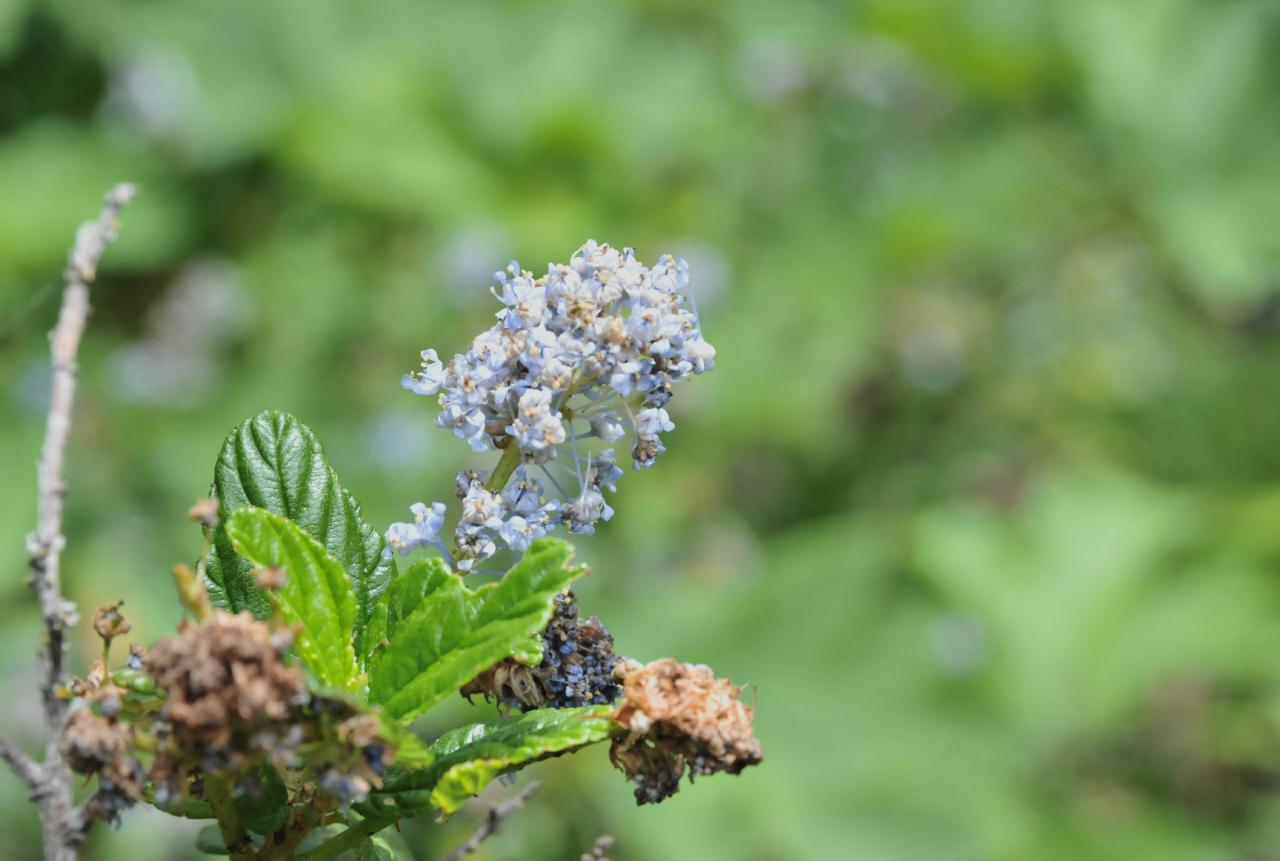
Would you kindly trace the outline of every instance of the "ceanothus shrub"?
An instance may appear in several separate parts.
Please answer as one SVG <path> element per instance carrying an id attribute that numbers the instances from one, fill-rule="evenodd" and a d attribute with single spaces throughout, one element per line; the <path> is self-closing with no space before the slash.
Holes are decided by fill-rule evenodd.
<path id="1" fill-rule="evenodd" d="M 114 822 L 133 804 L 146 803 L 177 816 L 209 819 L 200 848 L 240 859 L 394 857 L 377 832 L 410 816 L 451 814 L 489 783 L 542 759 L 608 742 L 610 759 L 633 783 L 637 803 L 659 802 L 676 792 L 684 775 L 735 774 L 763 757 L 739 688 L 703 667 L 665 658 L 647 664 L 621 656 L 601 619 L 582 616 L 571 586 L 587 569 L 572 564 L 573 548 L 554 534 L 589 535 L 614 513 L 611 501 L 624 481 L 620 460 L 649 469 L 663 452 L 662 435 L 675 429 L 666 408 L 683 383 L 714 368 L 715 350 L 702 336 L 683 261 L 666 256 L 648 268 L 629 250 L 591 242 L 537 279 L 514 263 L 496 276 L 497 322 L 446 363 L 428 349 L 403 387 L 438 402 L 437 424 L 479 451 L 495 453 L 491 470 L 458 472 L 454 502 L 414 503 L 412 520 L 375 530 L 336 475 L 311 431 L 292 415 L 267 411 L 245 421 L 228 436 L 215 463 L 211 496 L 191 509 L 206 539 L 196 567 L 176 566 L 175 583 L 187 613 L 174 636 L 118 656 L 110 645 L 131 628 L 117 605 L 101 608 L 92 622 L 104 641 L 103 658 L 70 685 L 73 698 L 61 751 L 71 770 L 97 778 L 84 815 Z M 501 715 L 420 740 L 409 725 L 445 700 L 458 695 L 496 700 Z"/>

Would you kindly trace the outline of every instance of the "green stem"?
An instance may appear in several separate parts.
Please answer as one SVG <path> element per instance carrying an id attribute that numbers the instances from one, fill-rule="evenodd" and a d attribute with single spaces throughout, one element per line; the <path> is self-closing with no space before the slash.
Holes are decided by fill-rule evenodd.
<path id="1" fill-rule="evenodd" d="M 309 851 L 295 857 L 295 861 L 327 861 L 340 855 L 344 852 L 357 846 L 364 840 L 386 827 L 392 824 L 394 820 L 365 819 L 324 843 Z"/>
<path id="2" fill-rule="evenodd" d="M 316 826 L 322 818 L 322 813 L 304 804 L 293 812 L 282 836 L 278 833 L 268 838 L 266 845 L 258 856 L 258 861 L 272 861 L 290 858 L 297 847 Z M 278 837 L 280 842 L 275 842 Z"/>
<path id="3" fill-rule="evenodd" d="M 485 485 L 490 492 L 496 493 L 501 491 L 520 462 L 520 450 L 514 439 L 510 439 L 499 460 Z"/>
<path id="4" fill-rule="evenodd" d="M 485 484 L 485 488 L 492 493 L 500 493 L 520 462 L 520 451 L 514 439 L 508 439 L 508 448 L 504 449 L 488 480 Z M 452 553 L 455 560 L 461 559 L 461 545 L 459 541 L 455 540 Z"/>
<path id="5" fill-rule="evenodd" d="M 205 795 L 214 812 L 223 841 L 232 861 L 251 861 L 253 853 L 243 851 L 243 847 L 250 845 L 247 833 L 232 802 L 230 785 L 224 775 L 207 774 L 204 781 Z"/>

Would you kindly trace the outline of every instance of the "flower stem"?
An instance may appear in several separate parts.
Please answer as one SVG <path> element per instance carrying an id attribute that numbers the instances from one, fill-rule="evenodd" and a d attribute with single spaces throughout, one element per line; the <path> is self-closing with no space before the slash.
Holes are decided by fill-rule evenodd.
<path id="1" fill-rule="evenodd" d="M 520 449 L 513 438 L 508 444 L 485 485 L 490 492 L 496 493 L 501 491 L 520 462 Z"/>
<path id="2" fill-rule="evenodd" d="M 344 852 L 357 846 L 363 841 L 375 833 L 392 824 L 394 820 L 364 819 L 331 839 L 311 850 L 295 857 L 295 861 L 327 861 L 340 855 Z"/>
<path id="3" fill-rule="evenodd" d="M 252 854 L 244 852 L 244 848 L 248 843 L 248 836 L 232 801 L 230 785 L 225 775 L 209 773 L 205 777 L 205 795 L 216 816 L 217 823 L 225 846 L 231 859 L 238 861 L 252 858 Z"/>

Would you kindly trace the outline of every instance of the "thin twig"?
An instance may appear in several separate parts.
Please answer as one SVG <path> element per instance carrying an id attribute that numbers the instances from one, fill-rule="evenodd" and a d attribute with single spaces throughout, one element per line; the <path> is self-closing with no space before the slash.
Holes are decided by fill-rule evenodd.
<path id="1" fill-rule="evenodd" d="M 518 794 L 509 800 L 500 803 L 489 809 L 485 819 L 468 838 L 466 841 L 445 857 L 442 861 L 458 861 L 476 851 L 485 840 L 494 835 L 503 819 L 524 807 L 530 799 L 541 787 L 541 781 L 533 781 Z"/>
<path id="2" fill-rule="evenodd" d="M 605 834 L 598 837 L 589 852 L 581 855 L 580 861 L 609 861 L 606 854 L 615 842 L 615 838 L 610 835 Z"/>
<path id="3" fill-rule="evenodd" d="M 32 791 L 36 790 L 41 780 L 41 771 L 39 766 L 26 754 L 4 736 L 0 736 L 0 757 L 27 786 Z"/>
<path id="4" fill-rule="evenodd" d="M 70 861 L 84 838 L 89 822 L 84 811 L 74 806 L 71 773 L 60 753 L 69 709 L 64 662 L 66 628 L 75 622 L 75 608 L 62 595 L 60 561 L 65 540 L 61 532 L 66 488 L 63 476 L 64 455 L 71 424 L 78 348 L 89 314 L 89 290 L 103 252 L 117 237 L 119 211 L 134 197 L 135 186 L 120 183 L 110 190 L 98 218 L 79 227 L 64 273 L 65 286 L 57 323 L 49 335 L 53 373 L 45 436 L 38 466 L 37 529 L 27 538 L 32 585 L 46 629 L 40 671 L 46 737 L 44 762 L 36 765 L 6 742 L 0 755 L 30 786 L 39 811 L 46 861 Z"/>

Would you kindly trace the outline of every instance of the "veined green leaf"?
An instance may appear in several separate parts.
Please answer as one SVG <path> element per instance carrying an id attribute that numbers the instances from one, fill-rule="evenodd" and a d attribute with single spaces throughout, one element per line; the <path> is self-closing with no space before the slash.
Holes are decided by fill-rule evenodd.
<path id="1" fill-rule="evenodd" d="M 303 630 L 297 637 L 295 648 L 303 662 L 323 685 L 355 691 L 359 674 L 355 659 L 351 633 L 356 611 L 356 600 L 351 583 L 338 561 L 326 552 L 325 548 L 293 522 L 273 512 L 252 508 L 242 508 L 232 513 L 226 523 L 227 535 L 236 551 L 254 567 L 279 566 L 287 573 L 286 584 L 277 592 L 282 614 L 287 621 L 301 623 Z"/>
<path id="2" fill-rule="evenodd" d="M 295 522 L 330 553 L 350 575 L 356 602 L 355 649 L 362 666 L 368 651 L 365 632 L 395 564 L 382 556 L 383 537 L 362 519 L 360 507 L 339 482 L 311 430 L 292 415 L 267 410 L 246 421 L 226 438 L 216 463 L 212 494 L 219 500 L 223 522 L 216 528 L 207 567 L 209 594 L 215 605 L 237 612 L 248 608 L 261 619 L 270 613 L 269 602 L 253 578 L 251 566 L 236 555 L 225 530 L 225 520 L 238 508 L 250 506 L 272 511 Z"/>
<path id="3" fill-rule="evenodd" d="M 427 594 L 434 591 L 442 578 L 454 576 L 442 559 L 435 557 L 414 562 L 407 570 L 397 572 L 388 584 L 373 614 L 368 632 L 371 651 L 395 634 L 402 622 L 418 609 Z"/>
<path id="4" fill-rule="evenodd" d="M 537 761 L 607 739 L 614 728 L 609 706 L 589 706 L 579 708 L 534 710 L 517 716 L 496 719 L 458 728 L 443 735 L 429 746 L 436 759 L 429 767 L 409 771 L 393 768 L 384 780 L 383 786 L 356 808 L 366 815 L 381 818 L 410 816 L 433 806 L 447 815 L 455 811 L 496 777 Z"/>
<path id="5" fill-rule="evenodd" d="M 552 613 L 554 596 L 587 569 L 566 566 L 573 549 L 564 542 L 540 538 L 502 579 L 473 591 L 463 585 L 461 579 L 435 563 L 419 563 L 397 577 L 397 583 L 388 590 L 387 604 L 396 603 L 395 620 L 388 611 L 387 643 L 369 662 L 369 701 L 380 704 L 390 716 L 406 721 L 427 711 L 491 665 L 509 656 L 528 661 L 535 646 L 530 639 L 544 627 Z"/>

